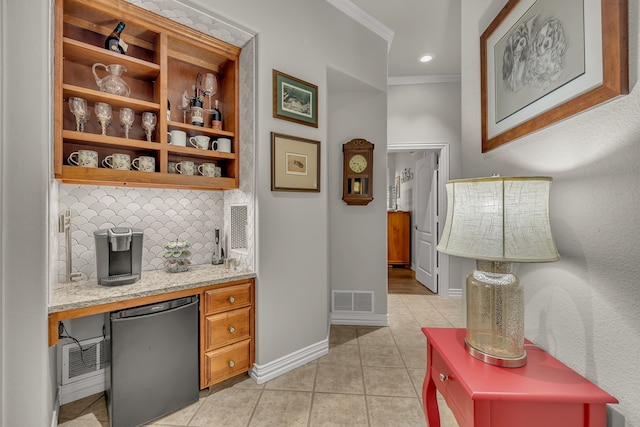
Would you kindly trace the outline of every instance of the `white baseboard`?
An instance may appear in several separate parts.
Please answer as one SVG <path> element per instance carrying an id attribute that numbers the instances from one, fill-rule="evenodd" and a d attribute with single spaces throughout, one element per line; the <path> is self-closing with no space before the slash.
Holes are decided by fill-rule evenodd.
<path id="1" fill-rule="evenodd" d="M 369 326 L 388 326 L 388 314 L 359 313 L 345 312 L 331 312 L 331 325 L 346 325 Z"/>
<path id="2" fill-rule="evenodd" d="M 253 368 L 249 372 L 250 377 L 254 379 L 258 384 L 262 384 L 268 381 L 327 354 L 329 350 L 328 338 L 319 342 L 263 365 L 254 364 Z"/>
<path id="3" fill-rule="evenodd" d="M 57 387 L 55 400 L 53 412 L 52 414 L 51 427 L 57 427 L 58 425 L 58 417 L 60 406 L 60 396 L 61 392 L 60 390 L 60 386 Z"/>
<path id="4" fill-rule="evenodd" d="M 463 292 L 462 293 L 462 289 L 449 289 L 448 296 L 453 297 L 451 296 L 461 297 Z"/>
<path id="5" fill-rule="evenodd" d="M 71 383 L 61 386 L 60 389 L 59 396 L 60 404 L 66 404 L 90 395 L 102 392 L 106 389 L 104 373 L 93 376 Z"/>

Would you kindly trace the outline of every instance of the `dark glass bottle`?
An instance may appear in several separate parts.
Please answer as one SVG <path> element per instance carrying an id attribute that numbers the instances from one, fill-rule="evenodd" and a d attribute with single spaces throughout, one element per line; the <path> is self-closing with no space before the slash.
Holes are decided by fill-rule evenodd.
<path id="1" fill-rule="evenodd" d="M 203 106 L 203 102 L 202 102 L 199 88 L 196 88 L 195 91 L 195 97 L 194 97 L 191 109 L 191 125 L 204 126 Z"/>
<path id="2" fill-rule="evenodd" d="M 212 115 L 212 129 L 221 131 L 223 129 L 222 122 L 222 115 L 219 109 L 219 105 L 218 100 L 214 100 L 214 109 Z"/>
<path id="3" fill-rule="evenodd" d="M 115 28 L 111 34 L 106 38 L 105 43 L 105 49 L 123 54 L 125 54 L 128 46 L 121 38 L 121 34 L 125 26 L 124 22 L 120 21 Z"/>

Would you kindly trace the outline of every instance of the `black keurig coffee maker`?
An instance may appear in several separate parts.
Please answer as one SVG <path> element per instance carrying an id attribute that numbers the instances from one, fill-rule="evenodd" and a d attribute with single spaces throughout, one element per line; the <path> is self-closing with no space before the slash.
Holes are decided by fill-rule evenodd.
<path id="1" fill-rule="evenodd" d="M 138 229 L 119 227 L 107 229 L 102 229 L 94 232 L 95 239 L 97 279 L 99 285 L 111 286 L 129 284 L 136 282 L 140 279 L 141 272 L 143 237 L 143 231 Z"/>

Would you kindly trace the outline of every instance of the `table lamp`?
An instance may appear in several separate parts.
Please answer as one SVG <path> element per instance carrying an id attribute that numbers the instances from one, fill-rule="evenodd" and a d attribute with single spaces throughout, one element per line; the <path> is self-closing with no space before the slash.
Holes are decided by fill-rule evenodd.
<path id="1" fill-rule="evenodd" d="M 511 263 L 516 262 L 548 262 L 560 259 L 551 234 L 549 219 L 549 194 L 552 178 L 546 177 L 495 177 L 455 180 L 446 183 L 448 202 L 447 215 L 443 233 L 437 248 L 440 252 L 460 257 L 476 259 L 476 270 L 469 275 L 466 282 L 467 322 L 465 345 L 467 352 L 476 358 L 490 364 L 505 367 L 518 367 L 526 365 L 526 352 L 524 348 L 524 293 L 518 277 L 511 271 Z"/>

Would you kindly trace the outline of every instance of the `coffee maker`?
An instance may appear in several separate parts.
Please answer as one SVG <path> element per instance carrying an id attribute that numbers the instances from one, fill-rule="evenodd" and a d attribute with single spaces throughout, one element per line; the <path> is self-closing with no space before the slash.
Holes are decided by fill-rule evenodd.
<path id="1" fill-rule="evenodd" d="M 143 239 L 143 231 L 138 229 L 121 227 L 113 227 L 115 228 L 103 229 L 94 231 L 97 275 L 97 280 L 99 285 L 111 286 L 129 284 L 133 283 L 139 280 L 141 276 L 142 253 Z"/>

